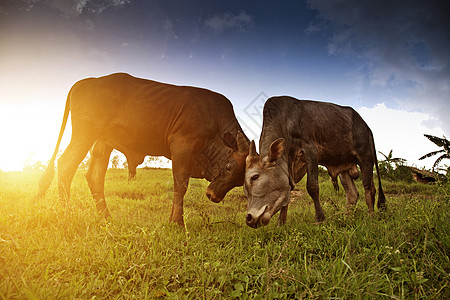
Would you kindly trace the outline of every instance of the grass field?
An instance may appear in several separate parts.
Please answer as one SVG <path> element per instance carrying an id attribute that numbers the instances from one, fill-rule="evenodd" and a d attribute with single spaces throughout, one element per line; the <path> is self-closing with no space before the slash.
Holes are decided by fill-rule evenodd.
<path id="1" fill-rule="evenodd" d="M 170 170 L 140 170 L 135 181 L 128 183 L 126 170 L 108 170 L 105 189 L 112 219 L 108 222 L 98 216 L 84 177 L 85 171 L 79 169 L 72 185 L 72 198 L 66 209 L 58 200 L 55 179 L 45 199 L 35 203 L 31 200 L 39 179 L 39 173 L 0 173 L 0 299 L 7 299 L 206 299 L 369 299 L 373 298 L 414 299 L 450 299 L 450 186 L 444 186 L 383 182 L 387 199 L 388 211 L 368 216 L 365 202 L 361 197 L 353 215 L 344 214 L 345 197 L 343 191 L 335 192 L 328 177 L 321 177 L 321 197 L 327 220 L 321 225 L 314 224 L 314 212 L 312 201 L 305 191 L 305 180 L 299 183 L 293 195 L 286 226 L 276 228 L 276 217 L 268 226 L 255 230 L 244 225 L 246 202 L 240 187 L 232 190 L 221 204 L 211 203 L 204 195 L 207 181 L 191 179 L 185 202 L 185 229 L 168 222 L 171 207 L 173 183 Z M 356 183 L 363 196 L 361 181 Z"/>

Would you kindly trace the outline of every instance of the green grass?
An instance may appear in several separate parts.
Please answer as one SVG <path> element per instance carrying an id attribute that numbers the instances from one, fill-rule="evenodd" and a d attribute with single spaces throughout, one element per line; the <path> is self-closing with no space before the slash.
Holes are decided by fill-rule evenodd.
<path id="1" fill-rule="evenodd" d="M 305 191 L 304 180 L 299 183 L 288 212 L 287 225 L 276 228 L 276 216 L 267 227 L 254 230 L 244 224 L 246 204 L 241 188 L 233 189 L 221 204 L 211 203 L 204 195 L 207 181 L 191 179 L 185 202 L 185 229 L 168 222 L 171 207 L 173 183 L 170 170 L 139 170 L 135 181 L 127 182 L 127 172 L 123 170 L 108 170 L 105 189 L 112 219 L 108 222 L 98 216 L 83 175 L 85 171 L 78 170 L 72 188 L 72 200 L 66 208 L 59 203 L 55 180 L 45 199 L 37 203 L 31 200 L 39 178 L 39 173 L 0 173 L 0 299 L 90 299 L 94 298 L 123 299 L 234 299 L 290 299 L 294 298 L 329 299 L 413 298 L 446 299 L 450 297 L 449 271 L 450 235 L 450 186 L 428 186 L 383 181 L 387 197 L 388 211 L 368 216 L 365 202 L 361 197 L 352 215 L 345 214 L 345 197 L 343 190 L 335 192 L 328 177 L 321 178 L 321 197 L 327 220 L 321 225 L 314 224 L 314 212 L 312 201 Z M 356 183 L 363 196 L 361 181 Z"/>

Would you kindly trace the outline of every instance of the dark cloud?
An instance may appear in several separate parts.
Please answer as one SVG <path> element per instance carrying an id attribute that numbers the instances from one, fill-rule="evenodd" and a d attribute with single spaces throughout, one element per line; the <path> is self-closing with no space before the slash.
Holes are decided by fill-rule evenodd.
<path id="1" fill-rule="evenodd" d="M 439 123 L 447 133 L 450 132 L 450 122 L 448 116 L 450 112 L 450 30 L 450 22 L 444 2 L 415 0 L 409 1 L 392 1 L 388 0 L 376 1 L 344 0 L 337 1 L 317 0 L 307 0 L 311 9 L 318 10 L 321 20 L 310 25 L 310 32 L 316 31 L 324 20 L 333 33 L 328 43 L 328 54 L 333 55 L 343 55 L 357 57 L 366 62 L 361 71 L 365 78 L 366 83 L 374 89 L 385 89 L 385 95 L 389 95 L 389 90 L 403 89 L 408 91 L 408 98 L 394 99 L 402 106 L 423 111 L 439 118 Z"/>
<path id="2" fill-rule="evenodd" d="M 63 17 L 68 18 L 76 17 L 84 13 L 100 13 L 109 8 L 114 7 L 120 7 L 129 4 L 131 0 L 5 0 L 0 6 L 0 12 L 6 15 L 10 14 L 14 14 L 18 12 L 29 12 L 38 9 L 44 8 L 59 12 Z"/>
<path id="3" fill-rule="evenodd" d="M 313 0 L 301 1 L 285 1 L 282 6 L 272 1 L 213 1 L 199 0 L 185 1 L 163 0 L 4 0 L 0 2 L 0 53 L 0 67 L 13 66 L 16 60 L 24 66 L 56 61 L 78 61 L 72 72 L 81 69 L 85 72 L 108 72 L 116 70 L 158 70 L 158 77 L 165 70 L 181 76 L 180 69 L 197 69 L 200 83 L 214 88 L 224 84 L 221 77 L 204 76 L 206 71 L 232 78 L 246 73 L 245 79 L 254 81 L 253 90 L 277 93 L 289 93 L 295 96 L 341 102 L 346 105 L 365 106 L 383 102 L 396 109 L 419 110 L 440 119 L 435 123 L 450 132 L 448 117 L 450 111 L 449 31 L 450 23 L 440 2 L 414 0 L 410 1 Z M 153 74 L 149 71 L 141 71 L 142 75 Z M 164 65 L 159 64 L 162 58 L 166 59 Z"/>
<path id="4" fill-rule="evenodd" d="M 226 13 L 218 14 L 208 18 L 205 22 L 205 26 L 211 29 L 215 34 L 219 34 L 223 31 L 229 29 L 235 29 L 244 30 L 250 27 L 254 24 L 253 17 L 242 10 L 239 14 Z"/>

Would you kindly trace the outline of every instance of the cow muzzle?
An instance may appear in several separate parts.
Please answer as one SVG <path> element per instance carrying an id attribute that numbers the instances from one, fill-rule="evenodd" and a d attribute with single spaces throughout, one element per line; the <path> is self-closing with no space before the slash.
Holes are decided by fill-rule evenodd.
<path id="1" fill-rule="evenodd" d="M 212 202 L 217 203 L 221 202 L 223 199 L 224 198 L 217 197 L 214 191 L 208 187 L 206 190 L 206 195 Z"/>
<path id="2" fill-rule="evenodd" d="M 254 228 L 258 228 L 260 226 L 264 226 L 268 224 L 271 218 L 271 214 L 267 211 L 268 206 L 264 204 L 264 206 L 257 210 L 248 210 L 246 217 L 246 224 L 250 227 Z"/>
<path id="3" fill-rule="evenodd" d="M 257 228 L 260 226 L 265 226 L 269 223 L 272 216 L 280 210 L 284 206 L 288 205 L 290 197 L 289 198 L 290 192 L 286 195 L 284 194 L 280 195 L 278 199 L 271 205 L 264 205 L 258 209 L 252 207 L 248 207 L 247 211 L 246 220 L 247 225 L 253 228 Z"/>

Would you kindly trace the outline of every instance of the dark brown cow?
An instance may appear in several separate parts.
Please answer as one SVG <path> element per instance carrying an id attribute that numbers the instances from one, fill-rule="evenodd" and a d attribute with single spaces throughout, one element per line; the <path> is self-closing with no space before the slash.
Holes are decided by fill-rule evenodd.
<path id="1" fill-rule="evenodd" d="M 281 209 L 278 224 L 285 224 L 291 188 L 307 174 L 307 189 L 314 202 L 316 221 L 320 222 L 324 220 L 324 214 L 319 201 L 318 168 L 319 164 L 326 167 L 335 185 L 338 175 L 345 190 L 348 205 L 355 205 L 359 194 L 353 181 L 358 175 L 357 164 L 361 170 L 366 202 L 370 213 L 374 211 L 375 195 L 376 191 L 373 180 L 373 167 L 375 163 L 378 176 L 379 189 L 378 202 L 378 209 L 385 207 L 385 199 L 378 170 L 374 141 L 371 130 L 356 111 L 349 107 L 344 107 L 329 103 L 315 101 L 299 100 L 286 96 L 269 98 L 265 104 L 263 111 L 263 127 L 260 139 L 260 155 L 256 154 L 255 143 L 251 143 L 249 155 L 246 160 L 246 171 L 244 185 L 244 190 L 248 199 L 248 204 L 246 220 L 247 225 L 255 228 L 261 225 L 267 225 L 274 214 Z"/>
<path id="2" fill-rule="evenodd" d="M 110 215 L 104 196 L 104 179 L 111 151 L 114 148 L 125 154 L 131 169 L 142 163 L 146 155 L 165 156 L 173 161 L 174 197 L 170 221 L 183 224 L 183 198 L 188 186 L 189 178 L 205 178 L 211 182 L 207 189 L 207 195 L 213 202 L 220 202 L 231 188 L 243 184 L 245 159 L 248 153 L 248 140 L 243 134 L 236 118 L 230 101 L 222 95 L 208 90 L 194 87 L 171 85 L 133 77 L 127 74 L 120 73 L 98 78 L 90 78 L 79 81 L 73 86 L 68 95 L 63 121 L 55 150 L 48 167 L 41 180 L 37 197 L 42 197 L 52 181 L 54 170 L 54 163 L 70 110 L 72 121 L 72 135 L 70 143 L 58 161 L 58 185 L 60 198 L 65 201 L 69 200 L 71 183 L 78 166 L 93 145 L 92 158 L 86 177 L 98 210 L 107 217 Z"/>

